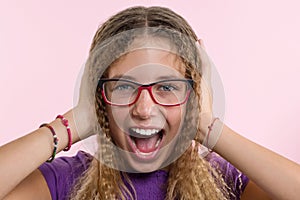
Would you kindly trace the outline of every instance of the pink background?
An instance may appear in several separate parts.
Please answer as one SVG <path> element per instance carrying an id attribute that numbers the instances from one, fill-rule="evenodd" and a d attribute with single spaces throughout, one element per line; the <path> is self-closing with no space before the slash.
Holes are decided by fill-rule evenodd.
<path id="1" fill-rule="evenodd" d="M 295 0 L 279 1 L 267 0 L 261 1 L 257 0 L 247 1 L 232 0 L 224 1 L 216 0 L 186 1 L 178 0 L 158 1 L 144 0 L 80 1 L 68 0 L 40 1 L 29 0 L 25 1 L 5 0 L 0 2 L 0 60 L 1 64 L 0 79 L 1 98 L 0 103 L 0 145 L 23 135 L 37 128 L 41 123 L 51 121 L 58 113 L 63 113 L 72 107 L 74 89 L 78 73 L 88 54 L 89 46 L 97 27 L 111 15 L 129 6 L 138 5 L 160 5 L 169 7 L 180 14 L 188 20 L 199 36 L 204 39 L 208 51 L 221 75 L 225 89 L 226 97 L 226 117 L 225 122 L 240 134 L 293 160 L 300 163 L 300 154 L 298 150 L 300 145 L 299 105 L 300 97 L 298 86 L 300 82 L 299 74 L 300 70 L 300 15 L 298 11 L 300 4 Z"/>

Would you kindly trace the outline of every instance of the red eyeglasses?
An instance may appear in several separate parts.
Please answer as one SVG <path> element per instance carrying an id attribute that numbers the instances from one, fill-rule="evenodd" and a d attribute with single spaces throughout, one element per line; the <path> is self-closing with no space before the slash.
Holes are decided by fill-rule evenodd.
<path id="1" fill-rule="evenodd" d="M 164 106 L 177 106 L 185 103 L 188 99 L 190 95 L 191 91 L 193 87 L 193 80 L 189 79 L 177 79 L 163 80 L 155 82 L 148 84 L 141 84 L 130 80 L 122 79 L 100 79 L 98 83 L 98 88 L 100 88 L 102 96 L 105 102 L 110 105 L 117 106 L 129 106 L 137 102 L 142 90 L 147 89 L 153 101 L 157 104 Z"/>

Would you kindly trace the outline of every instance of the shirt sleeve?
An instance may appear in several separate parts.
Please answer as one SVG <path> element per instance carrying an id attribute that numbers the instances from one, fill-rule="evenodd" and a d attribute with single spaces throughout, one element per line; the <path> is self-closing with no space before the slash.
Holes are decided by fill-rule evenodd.
<path id="1" fill-rule="evenodd" d="M 212 166 L 214 168 L 221 173 L 222 176 L 224 180 L 228 187 L 228 191 L 230 196 L 230 199 L 235 200 L 239 200 L 249 181 L 249 178 L 230 163 L 216 153 L 212 153 L 208 156 L 208 160 Z"/>
<path id="2" fill-rule="evenodd" d="M 50 163 L 46 162 L 39 167 L 39 169 L 44 177 L 50 190 L 51 196 L 53 200 L 62 200 L 67 199 L 75 184 L 82 174 L 87 170 L 89 165 L 92 160 L 92 156 L 90 154 L 80 151 L 75 156 L 71 157 L 59 157 L 54 160 Z"/>

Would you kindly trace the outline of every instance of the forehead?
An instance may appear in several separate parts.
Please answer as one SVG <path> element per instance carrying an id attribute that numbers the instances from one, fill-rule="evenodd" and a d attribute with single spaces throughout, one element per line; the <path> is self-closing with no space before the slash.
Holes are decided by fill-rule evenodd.
<path id="1" fill-rule="evenodd" d="M 145 80 L 160 77 L 166 77 L 171 76 L 180 77 L 178 76 L 184 77 L 185 71 L 185 66 L 180 57 L 174 53 L 164 50 L 152 48 L 143 48 L 145 49 L 140 49 L 132 51 L 126 54 L 121 57 L 114 63 L 109 67 L 108 72 L 108 78 L 117 77 L 119 78 L 125 76 L 132 76 L 137 79 L 141 79 Z"/>

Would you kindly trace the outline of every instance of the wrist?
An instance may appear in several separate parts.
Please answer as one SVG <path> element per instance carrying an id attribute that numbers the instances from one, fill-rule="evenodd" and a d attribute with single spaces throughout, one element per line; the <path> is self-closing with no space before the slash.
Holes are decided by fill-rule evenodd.
<path id="1" fill-rule="evenodd" d="M 209 130 L 209 128 L 208 128 L 211 124 L 214 118 L 212 114 L 210 113 L 201 113 L 200 118 L 200 130 L 202 134 L 201 140 L 202 144 L 204 142 L 204 138 L 205 138 Z"/>
<path id="2" fill-rule="evenodd" d="M 56 134 L 57 140 L 58 138 L 57 149 L 57 153 L 63 150 L 66 151 L 70 149 L 72 144 L 78 141 L 77 137 L 76 136 L 76 130 L 75 132 L 72 126 L 69 122 L 69 132 L 68 130 L 64 124 L 63 124 L 61 119 L 57 118 L 56 118 L 48 125 L 52 127 Z M 65 114 L 63 115 L 66 120 L 70 121 L 67 114 Z"/>
<path id="3" fill-rule="evenodd" d="M 214 149 L 214 147 L 216 144 L 219 138 L 223 128 L 223 122 L 218 118 L 212 116 L 211 113 L 205 113 L 207 114 L 202 114 L 200 120 L 201 120 L 200 127 L 201 135 L 200 141 L 204 147 L 205 145 L 205 147 L 210 150 Z"/>
<path id="4" fill-rule="evenodd" d="M 223 126 L 224 125 L 222 121 L 218 118 L 214 118 L 211 122 L 210 124 L 207 128 L 207 133 L 205 138 L 203 142 L 206 147 L 210 150 L 213 150 L 217 143 L 219 139 L 221 134 L 222 134 Z"/>
<path id="5" fill-rule="evenodd" d="M 73 114 L 73 110 L 70 110 L 62 115 L 61 116 L 68 122 L 68 126 L 65 125 L 62 119 L 57 117 L 54 121 L 50 123 L 52 125 L 56 132 L 59 140 L 58 144 L 59 150 L 62 150 L 69 146 L 69 147 L 73 144 L 79 141 L 80 139 L 78 136 L 78 132 L 74 121 Z"/>

